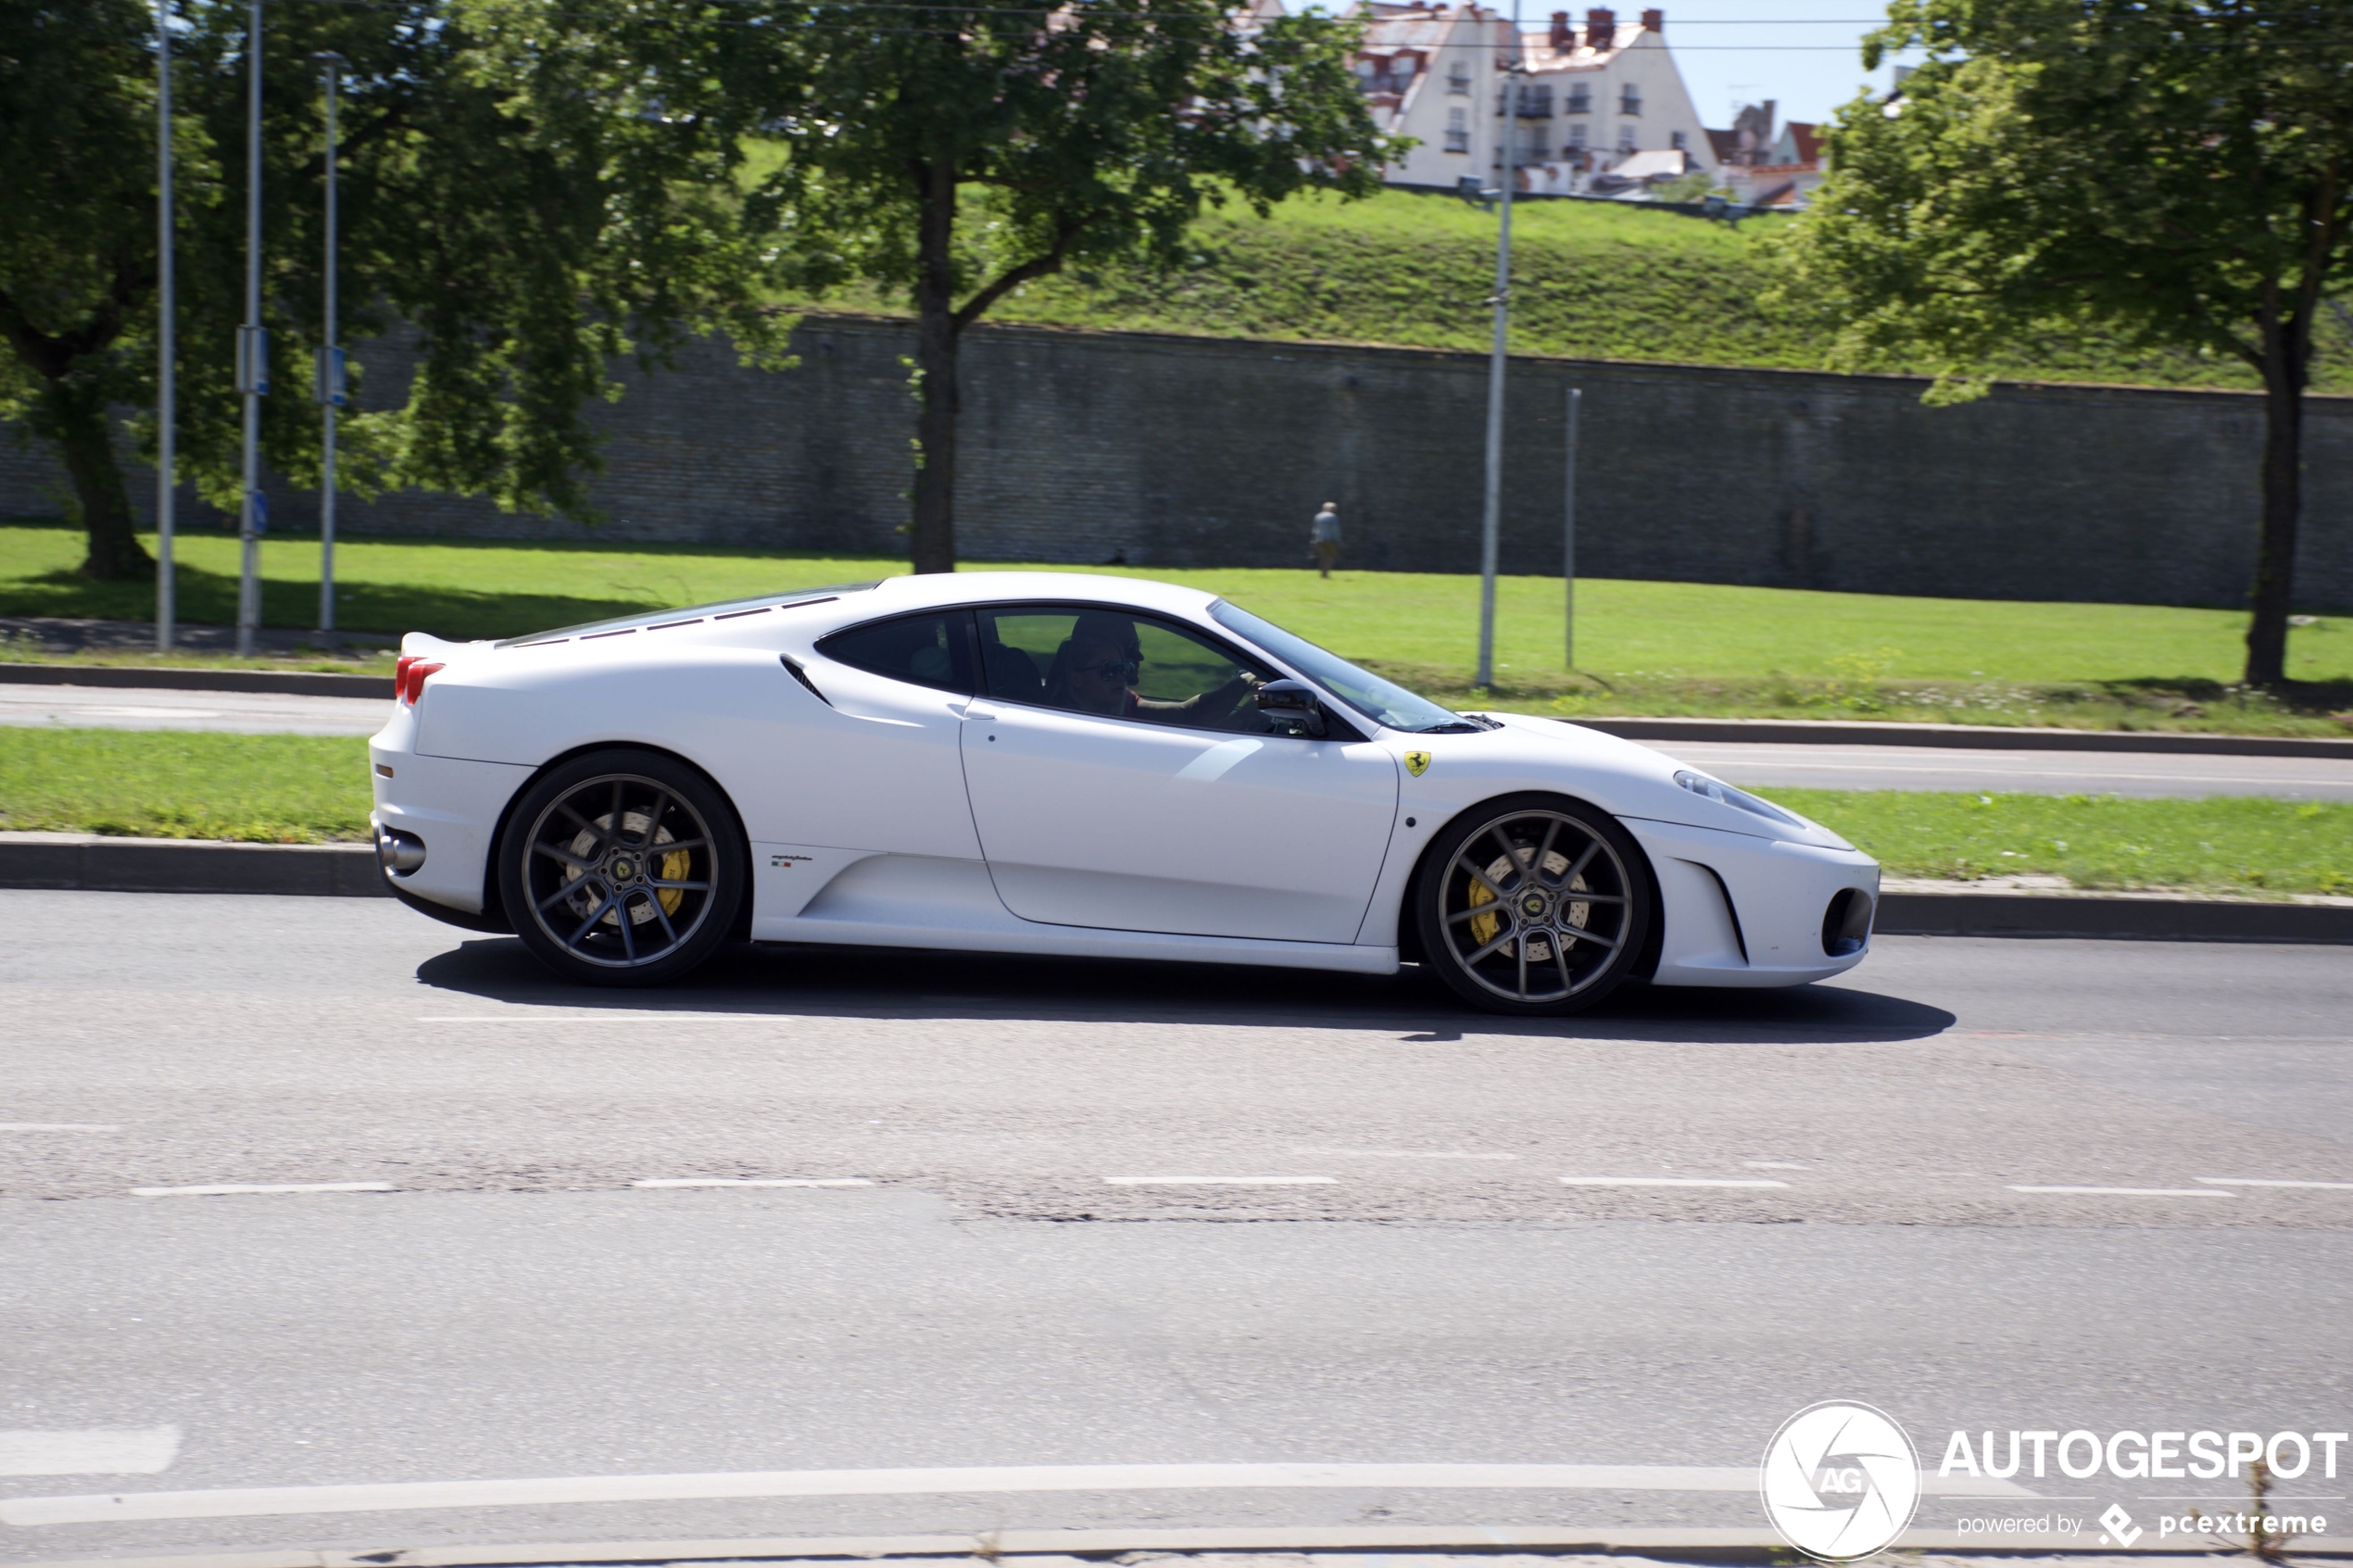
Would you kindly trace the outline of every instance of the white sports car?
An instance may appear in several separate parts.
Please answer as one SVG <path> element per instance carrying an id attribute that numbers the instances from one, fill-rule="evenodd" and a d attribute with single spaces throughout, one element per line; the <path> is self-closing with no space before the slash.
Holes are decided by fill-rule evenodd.
<path id="1" fill-rule="evenodd" d="M 1828 830 L 1630 742 L 1553 720 L 1451 712 L 1208 593 L 1095 575 L 984 573 L 901 577 L 635 617 L 497 642 L 404 641 L 394 715 L 371 743 L 376 844 L 389 886 L 410 908 L 465 927 L 513 933 L 554 970 L 582 983 L 643 985 L 675 980 L 732 939 L 1246 963 L 1384 973 L 1418 960 L 1474 1004 L 1507 1013 L 1562 1013 L 1591 1005 L 1631 975 L 1667 985 L 1778 987 L 1846 971 L 1867 950 L 1878 866 Z"/>

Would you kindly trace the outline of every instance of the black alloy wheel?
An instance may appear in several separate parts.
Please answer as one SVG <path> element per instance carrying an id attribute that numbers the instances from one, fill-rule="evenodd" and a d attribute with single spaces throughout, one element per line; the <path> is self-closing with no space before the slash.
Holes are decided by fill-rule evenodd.
<path id="1" fill-rule="evenodd" d="M 552 771 L 529 789 L 511 815 L 500 852 L 500 890 L 513 928 L 535 956 L 570 980 L 610 985 L 649 985 L 674 980 L 702 962 L 726 938 L 749 888 L 749 856 L 734 814 L 718 790 L 698 772 L 661 753 L 616 749 L 581 757 Z"/>
<path id="2" fill-rule="evenodd" d="M 1610 993 L 1638 961 L 1654 913 L 1640 850 L 1624 829 L 1604 812 L 1560 797 L 1530 795 L 1493 800 L 1466 811 L 1434 845 L 1418 884 L 1416 910 L 1427 961 L 1458 995 L 1488 1010 L 1522 1015 L 1556 1015 L 1582 1010 Z"/>

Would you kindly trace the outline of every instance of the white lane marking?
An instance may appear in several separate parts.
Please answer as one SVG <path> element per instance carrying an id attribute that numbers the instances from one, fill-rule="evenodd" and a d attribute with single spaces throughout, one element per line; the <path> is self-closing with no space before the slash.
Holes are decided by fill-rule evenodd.
<path id="1" fill-rule="evenodd" d="M 1182 1175 L 1107 1176 L 1102 1179 L 1108 1184 L 1125 1185 L 1337 1185 L 1337 1178 L 1322 1175 L 1235 1176 Z"/>
<path id="2" fill-rule="evenodd" d="M 1754 1492 L 1760 1482 L 1755 1467 L 1541 1464 L 1203 1463 L 764 1472 L 396 1483 L 0 1499 L 0 1522 L 18 1526 L 70 1524 L 598 1502 L 756 1498 L 1247 1488 L 1366 1488 L 1627 1490 Z M 1921 1491 L 1941 1496 L 2032 1498 L 2037 1495 L 2012 1483 L 1987 1478 L 1943 1477 L 1922 1472 Z"/>
<path id="3" fill-rule="evenodd" d="M 1796 1162 L 1775 1160 L 1746 1160 L 1742 1162 L 1745 1168 L 1757 1169 L 1780 1169 L 1797 1171 L 1806 1171 L 1811 1168 Z"/>
<path id="4" fill-rule="evenodd" d="M 649 1021 L 695 1022 L 732 1022 L 774 1023 L 795 1022 L 795 1014 L 737 1013 L 677 1010 L 637 1010 L 604 1009 L 587 1011 L 558 1013 L 519 1013 L 509 1015 L 421 1015 L 415 1022 L 429 1023 L 571 1023 L 608 1022 L 640 1023 Z"/>
<path id="5" fill-rule="evenodd" d="M 71 1430 L 0 1430 L 0 1476 L 155 1474 L 169 1468 L 176 1456 L 180 1441 L 179 1428 L 168 1425 L 159 1427 Z"/>
<path id="6" fill-rule="evenodd" d="M 1781 1180 L 1755 1178 L 1730 1179 L 1654 1177 L 1563 1176 L 1557 1179 L 1563 1184 L 1572 1185 L 1741 1188 L 1786 1188 L 1790 1184 Z"/>
<path id="7" fill-rule="evenodd" d="M 2024 1193 L 2080 1195 L 2146 1196 L 2183 1198 L 2228 1198 L 2234 1197 L 2233 1193 L 2202 1188 L 2178 1189 L 2082 1185 L 2010 1185 L 2008 1190 Z"/>
<path id="8" fill-rule="evenodd" d="M 1295 1155 L 1337 1158 L 1418 1159 L 1440 1160 L 1512 1160 L 1520 1158 L 1513 1153 L 1428 1150 L 1405 1150 L 1296 1148 L 1290 1151 Z"/>
<path id="9" fill-rule="evenodd" d="M 145 1198 L 275 1194 L 389 1192 L 396 1190 L 391 1184 L 381 1182 L 293 1184 L 228 1184 L 164 1187 L 141 1187 L 130 1189 L 132 1195 Z"/>
<path id="10" fill-rule="evenodd" d="M 635 1180 L 630 1184 L 634 1188 L 652 1189 L 725 1187 L 755 1187 L 760 1188 L 862 1187 L 874 1185 L 872 1180 L 862 1178 L 780 1178 L 760 1179 L 704 1178 L 656 1178 Z"/>
<path id="11" fill-rule="evenodd" d="M 2198 1177 L 2196 1181 L 2207 1185 L 2265 1188 L 2285 1188 L 2353 1190 L 2353 1182 L 2341 1182 L 2270 1179 Z"/>
<path id="12" fill-rule="evenodd" d="M 0 1132 L 120 1132 L 120 1124 L 81 1123 L 0 1123 Z"/>
<path id="13" fill-rule="evenodd" d="M 218 719 L 225 716 L 222 710 L 208 709 L 113 704 L 70 705 L 62 705 L 59 716 L 99 715 L 113 717 L 178 719 Z"/>
<path id="14" fill-rule="evenodd" d="M 1195 757 L 1173 776 L 1177 779 L 1214 782 L 1240 762 L 1264 747 L 1265 742 L 1254 739 L 1237 739 L 1215 745 Z"/>

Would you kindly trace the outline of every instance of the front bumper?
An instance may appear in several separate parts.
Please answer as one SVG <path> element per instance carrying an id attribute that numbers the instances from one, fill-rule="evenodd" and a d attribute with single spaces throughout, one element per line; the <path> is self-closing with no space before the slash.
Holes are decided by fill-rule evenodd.
<path id="1" fill-rule="evenodd" d="M 1854 851 L 1640 819 L 1625 819 L 1623 824 L 1642 845 L 1659 881 L 1666 919 L 1655 984 L 1726 987 L 1780 987 L 1827 978 L 1855 967 L 1869 951 L 1867 929 L 1859 947 L 1852 943 L 1853 899 L 1840 904 L 1840 914 L 1848 917 L 1847 941 L 1824 941 L 1833 901 L 1848 891 L 1877 903 L 1880 867 L 1869 856 Z"/>

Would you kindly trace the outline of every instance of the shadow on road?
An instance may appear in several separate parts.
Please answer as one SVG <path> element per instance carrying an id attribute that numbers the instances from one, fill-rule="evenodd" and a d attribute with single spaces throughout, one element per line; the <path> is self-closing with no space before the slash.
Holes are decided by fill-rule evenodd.
<path id="1" fill-rule="evenodd" d="M 1101 1022 L 1205 1022 L 1244 1026 L 1399 1031 L 1418 1041 L 1445 1042 L 1474 1035 L 1554 1038 L 1776 1044 L 1910 1040 L 1937 1035 L 1957 1021 L 1943 1009 L 1846 985 L 1811 985 L 1784 990 L 1699 990 L 1628 985 L 1589 1013 L 1563 1019 L 1514 1019 L 1477 1012 L 1419 972 L 1370 976 L 1250 967 L 777 945 L 742 946 L 717 956 L 687 983 L 644 991 L 579 987 L 557 980 L 513 938 L 472 939 L 418 966 L 417 978 L 427 986 L 517 1006 L 810 1015 Z"/>

